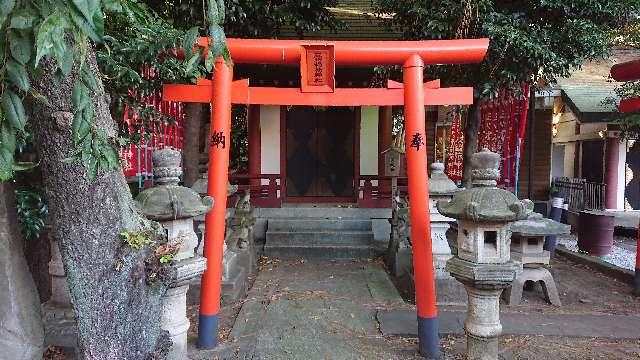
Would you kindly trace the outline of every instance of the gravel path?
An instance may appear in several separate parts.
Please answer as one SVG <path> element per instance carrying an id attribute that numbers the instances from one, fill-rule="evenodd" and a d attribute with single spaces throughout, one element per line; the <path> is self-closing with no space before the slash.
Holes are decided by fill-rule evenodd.
<path id="1" fill-rule="evenodd" d="M 634 270 L 636 257 L 635 246 L 628 246 L 636 240 L 634 239 L 623 236 L 614 236 L 614 245 L 610 254 L 602 257 L 602 260 L 614 265 L 631 270 Z M 569 235 L 564 235 L 558 236 L 557 243 L 565 246 L 570 250 L 577 252 L 581 252 L 577 246 L 577 234 L 571 234 Z"/>

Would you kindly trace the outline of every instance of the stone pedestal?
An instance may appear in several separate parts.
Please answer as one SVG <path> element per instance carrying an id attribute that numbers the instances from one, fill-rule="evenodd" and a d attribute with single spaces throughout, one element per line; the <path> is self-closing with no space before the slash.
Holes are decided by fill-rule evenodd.
<path id="1" fill-rule="evenodd" d="M 186 296 L 189 286 L 185 285 L 167 289 L 162 301 L 162 316 L 161 320 L 163 329 L 168 331 L 171 339 L 173 343 L 167 359 L 182 359 L 182 355 L 187 353 L 187 333 L 190 326 L 190 323 L 186 315 Z"/>
<path id="2" fill-rule="evenodd" d="M 467 355 L 469 360 L 498 360 L 499 337 L 503 331 L 499 316 L 499 303 L 501 294 L 515 279 L 521 271 L 520 264 L 511 261 L 500 264 L 479 264 L 454 257 L 447 262 L 447 268 L 455 278 L 463 284 L 468 296 L 468 306 L 467 317 L 464 323 L 464 328 L 467 335 Z"/>
<path id="3" fill-rule="evenodd" d="M 190 326 L 186 311 L 187 307 L 187 293 L 189 286 L 189 281 L 194 278 L 199 276 L 206 268 L 206 259 L 198 256 L 182 260 L 171 265 L 170 285 L 162 299 L 161 329 L 168 331 L 173 344 L 169 352 L 167 359 L 172 360 L 182 360 L 187 358 L 187 333 Z"/>
<path id="4" fill-rule="evenodd" d="M 49 272 L 51 277 L 52 291 L 50 300 L 42 305 L 43 318 L 45 329 L 45 342 L 48 345 L 77 349 L 77 328 L 75 316 L 71 303 L 69 290 L 65 271 L 63 265 L 59 248 L 58 243 L 55 239 L 51 238 L 51 259 L 49 263 Z"/>

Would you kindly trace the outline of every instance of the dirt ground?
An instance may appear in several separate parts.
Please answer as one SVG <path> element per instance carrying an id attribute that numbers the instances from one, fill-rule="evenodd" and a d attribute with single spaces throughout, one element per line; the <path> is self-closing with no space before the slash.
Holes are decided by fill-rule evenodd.
<path id="1" fill-rule="evenodd" d="M 561 256 L 552 261 L 550 269 L 555 279 L 563 306 L 558 308 L 545 303 L 539 284 L 524 292 L 522 304 L 514 306 L 501 305 L 502 312 L 554 314 L 597 314 L 640 315 L 640 299 L 631 295 L 631 287 L 627 284 L 603 274 L 587 266 L 575 263 Z M 501 356 L 505 359 L 553 360 L 576 359 L 640 359 L 640 329 L 638 329 L 639 340 L 624 340 L 593 338 L 580 338 L 529 336 L 505 336 L 501 338 Z M 238 301 L 233 303 L 224 304 L 221 310 L 219 340 L 225 343 L 236 317 L 244 301 Z M 441 338 L 444 359 L 465 359 L 465 336 L 452 336 Z M 386 337 L 390 347 L 405 349 L 407 356 L 401 359 L 419 359 L 416 354 L 417 340 L 410 338 Z M 198 298 L 197 291 L 190 292 L 188 313 L 191 323 L 189 338 L 194 345 L 197 337 Z M 45 359 L 65 360 L 58 349 L 52 348 L 47 351 Z M 265 271 L 275 260 L 262 258 L 259 267 L 259 271 Z M 413 353 L 417 356 L 408 355 Z"/>
<path id="2" fill-rule="evenodd" d="M 556 282 L 561 302 L 563 306 L 559 307 L 548 305 L 544 300 L 541 286 L 536 284 L 535 289 L 523 292 L 523 300 L 520 305 L 502 307 L 502 311 L 527 313 L 538 312 L 548 314 L 558 313 L 567 314 L 597 314 L 640 315 L 640 299 L 632 295 L 632 287 L 628 284 L 606 275 L 585 265 L 576 263 L 563 257 L 559 256 L 551 261 L 551 272 Z"/>

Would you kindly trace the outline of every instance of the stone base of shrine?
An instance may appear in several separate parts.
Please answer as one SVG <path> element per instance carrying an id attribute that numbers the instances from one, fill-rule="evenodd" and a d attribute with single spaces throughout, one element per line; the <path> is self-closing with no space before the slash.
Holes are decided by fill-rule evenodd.
<path id="1" fill-rule="evenodd" d="M 77 347 L 77 328 L 74 311 L 71 307 L 64 307 L 51 302 L 47 302 L 42 305 L 42 312 L 45 331 L 45 346 L 53 346 L 70 349 L 74 352 Z"/>

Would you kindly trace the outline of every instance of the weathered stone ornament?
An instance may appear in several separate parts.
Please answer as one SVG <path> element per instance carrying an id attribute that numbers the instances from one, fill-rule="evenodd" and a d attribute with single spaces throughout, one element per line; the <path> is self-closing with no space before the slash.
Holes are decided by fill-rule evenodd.
<path id="1" fill-rule="evenodd" d="M 250 194 L 249 190 L 245 190 L 244 195 L 238 197 L 236 201 L 233 216 L 227 221 L 227 225 L 225 241 L 225 251 L 223 256 L 222 273 L 222 299 L 224 302 L 237 300 L 243 297 L 248 289 L 248 279 L 249 275 L 254 274 L 257 266 L 256 251 L 253 238 L 253 227 L 256 221 L 250 201 Z"/>
<path id="2" fill-rule="evenodd" d="M 545 237 L 551 235 L 570 234 L 570 226 L 548 219 L 537 213 L 532 213 L 527 219 L 516 221 L 511 226 L 512 237 L 511 250 L 511 258 L 521 264 L 523 270 L 517 277 L 511 287 L 506 290 L 504 294 L 509 305 L 515 305 L 520 303 L 524 286 L 527 281 L 540 282 L 544 293 L 545 299 L 553 305 L 561 306 L 559 295 L 553 278 L 548 269 L 543 265 L 549 265 L 550 255 L 549 251 L 544 250 Z"/>
<path id="3" fill-rule="evenodd" d="M 179 246 L 179 250 L 173 258 L 169 272 L 169 288 L 163 298 L 162 321 L 161 327 L 169 332 L 173 345 L 167 358 L 171 360 L 181 360 L 187 358 L 187 333 L 190 323 L 186 315 L 186 296 L 190 280 L 201 275 L 206 268 L 206 259 L 195 255 L 195 249 L 198 244 L 198 238 L 194 231 L 193 218 L 209 211 L 213 205 L 213 199 L 207 196 L 201 198 L 194 190 L 178 185 L 182 171 L 180 167 L 181 155 L 178 150 L 168 149 L 157 150 L 153 153 L 154 175 L 156 179 L 157 186 L 143 191 L 136 198 L 139 207 L 148 218 L 158 221 L 167 232 L 169 245 Z"/>
<path id="4" fill-rule="evenodd" d="M 502 331 L 499 316 L 499 300 L 501 292 L 512 283 L 521 269 L 519 263 L 510 260 L 510 226 L 512 222 L 526 218 L 532 212 L 533 204 L 529 199 L 521 201 L 512 193 L 496 187 L 496 181 L 499 175 L 499 155 L 486 149 L 472 156 L 472 188 L 463 190 L 454 195 L 452 201 L 438 201 L 437 207 L 441 214 L 458 220 L 457 255 L 447 261 L 446 268 L 450 274 L 464 285 L 468 295 L 468 311 L 464 326 L 467 337 L 467 358 L 473 360 L 477 359 L 488 360 L 498 359 L 498 338 Z"/>

